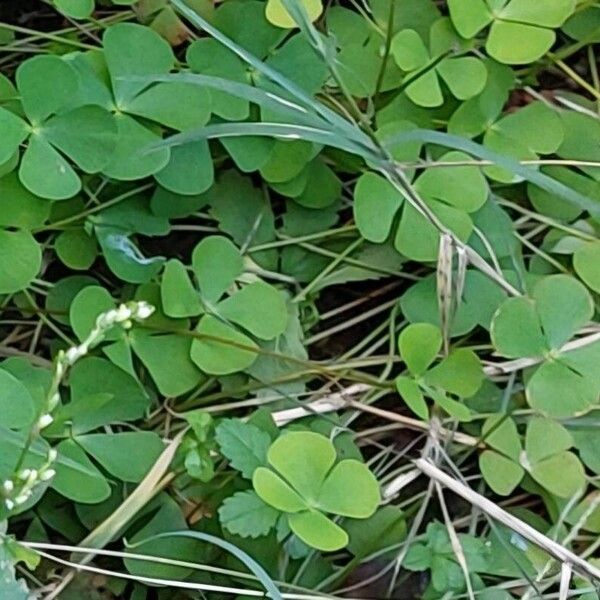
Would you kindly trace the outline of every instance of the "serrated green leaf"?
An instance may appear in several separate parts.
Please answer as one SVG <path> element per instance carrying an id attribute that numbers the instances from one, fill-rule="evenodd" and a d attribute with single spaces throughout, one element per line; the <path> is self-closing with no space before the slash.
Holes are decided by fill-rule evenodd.
<path id="1" fill-rule="evenodd" d="M 265 503 L 253 490 L 247 491 L 239 492 L 225 499 L 219 510 L 220 522 L 230 533 L 244 537 L 257 538 L 268 534 L 275 525 L 280 513 L 274 508 Z"/>
<path id="2" fill-rule="evenodd" d="M 251 479 L 256 468 L 267 465 L 267 451 L 271 443 L 270 436 L 256 426 L 237 419 L 228 419 L 221 422 L 216 429 L 215 437 L 223 454 L 235 469 L 241 472 L 243 477 Z"/>

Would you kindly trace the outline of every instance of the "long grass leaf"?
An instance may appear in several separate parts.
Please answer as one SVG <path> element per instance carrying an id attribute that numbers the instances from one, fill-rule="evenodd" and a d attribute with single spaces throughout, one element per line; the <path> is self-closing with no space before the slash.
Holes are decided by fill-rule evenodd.
<path id="1" fill-rule="evenodd" d="M 205 31 L 233 52 L 239 57 L 308 107 L 310 107 L 340 132 L 344 131 L 345 135 L 363 143 L 371 144 L 370 139 L 357 127 L 323 104 L 316 100 L 298 85 L 237 44 L 199 15 L 182 0 L 171 0 L 172 6 L 182 15 L 197 27 Z"/>
<path id="2" fill-rule="evenodd" d="M 267 592 L 269 597 L 275 600 L 282 600 L 282 595 L 271 578 L 260 564 L 259 564 L 245 552 L 234 545 L 218 537 L 208 534 L 195 531 L 175 531 L 158 534 L 128 546 L 131 548 L 135 548 L 149 542 L 161 539 L 176 537 L 183 537 L 190 538 L 206 542 L 217 546 L 229 552 L 246 565 L 249 570 L 259 579 Z"/>
<path id="3" fill-rule="evenodd" d="M 307 126 L 288 123 L 248 122 L 237 122 L 235 123 L 221 123 L 209 125 L 202 128 L 173 135 L 148 147 L 148 151 L 163 147 L 169 147 L 181 145 L 202 139 L 210 139 L 226 137 L 262 136 L 293 140 L 300 139 L 338 148 L 361 156 L 368 160 L 377 160 L 378 156 L 373 153 L 367 154 L 366 149 L 347 139 L 327 130 Z"/>
<path id="4" fill-rule="evenodd" d="M 469 139 L 454 135 L 436 131 L 421 129 L 417 129 L 386 138 L 385 144 L 389 149 L 405 143 L 417 141 L 434 144 L 463 151 L 480 159 L 490 161 L 499 166 L 548 192 L 556 195 L 564 199 L 568 202 L 596 216 L 600 216 L 600 204 L 531 167 L 521 164 L 516 160 L 505 155 L 499 154 Z"/>

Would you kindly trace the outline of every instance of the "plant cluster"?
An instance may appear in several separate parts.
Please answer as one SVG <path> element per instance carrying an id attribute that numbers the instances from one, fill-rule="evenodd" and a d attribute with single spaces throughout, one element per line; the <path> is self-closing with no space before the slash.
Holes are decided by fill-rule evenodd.
<path id="1" fill-rule="evenodd" d="M 271 598 L 347 597 L 509 600 L 516 597 L 597 597 L 600 518 L 598 425 L 600 365 L 600 80 L 595 52 L 600 41 L 600 5 L 591 0 L 376 0 L 327 3 L 316 0 L 44 0 L 29 26 L 0 22 L 0 498 L 0 598 L 195 598 L 267 594 Z"/>

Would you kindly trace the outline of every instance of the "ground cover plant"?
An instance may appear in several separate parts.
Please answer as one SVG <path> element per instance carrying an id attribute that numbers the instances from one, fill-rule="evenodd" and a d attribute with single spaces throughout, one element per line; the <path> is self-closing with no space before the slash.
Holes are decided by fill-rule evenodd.
<path id="1" fill-rule="evenodd" d="M 600 40 L 600 4 L 593 0 L 338 0 L 25 0 L 0 7 L 0 599 L 128 599 L 263 597 L 307 600 L 311 598 L 482 599 L 599 597 L 600 528 L 600 323 L 600 79 L 595 51 Z"/>

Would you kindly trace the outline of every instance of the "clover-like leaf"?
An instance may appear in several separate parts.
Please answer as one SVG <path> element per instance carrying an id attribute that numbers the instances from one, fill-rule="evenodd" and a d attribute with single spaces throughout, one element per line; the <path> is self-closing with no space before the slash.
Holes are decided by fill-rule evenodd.
<path id="1" fill-rule="evenodd" d="M 94 0 L 52 0 L 57 9 L 64 15 L 73 19 L 86 19 L 92 15 L 95 5 Z"/>
<path id="2" fill-rule="evenodd" d="M 346 546 L 349 540 L 347 533 L 338 525 L 322 513 L 316 510 L 310 510 L 288 515 L 288 521 L 290 528 L 302 541 L 311 546 L 325 552 L 338 550 Z"/>
<path id="3" fill-rule="evenodd" d="M 325 437 L 319 434 L 308 432 L 291 432 L 278 438 L 270 447 L 267 455 L 268 461 L 303 497 L 314 501 L 318 496 L 326 476 L 334 465 L 336 457 L 336 452 L 332 443 Z"/>
<path id="4" fill-rule="evenodd" d="M 433 24 L 430 31 L 430 45 L 429 50 L 416 30 L 404 29 L 395 35 L 391 44 L 391 52 L 398 66 L 407 73 L 407 78 L 416 77 L 406 88 L 406 93 L 411 100 L 420 106 L 429 107 L 441 106 L 444 101 L 440 80 L 444 82 L 455 97 L 461 100 L 466 100 L 480 93 L 485 86 L 487 75 L 485 64 L 479 59 L 473 56 L 444 56 L 461 43 L 460 38 L 456 35 L 448 18 L 442 18 Z M 429 66 L 429 70 L 422 71 Z"/>
<path id="5" fill-rule="evenodd" d="M 354 216 L 360 232 L 368 241 L 379 242 L 385 240 L 391 231 L 398 211 L 402 211 L 398 228 L 394 238 L 395 247 L 404 255 L 415 260 L 423 261 L 436 260 L 439 247 L 439 231 L 415 208 L 406 202 L 400 192 L 381 176 L 366 172 L 359 178 L 355 190 Z M 469 214 L 479 209 L 486 202 L 489 191 L 485 178 L 478 167 L 466 165 L 443 167 L 427 170 L 415 182 L 415 186 L 432 212 L 461 239 L 467 239 L 473 228 L 473 223 Z M 461 152 L 453 151 L 444 155 L 440 161 L 470 161 L 469 156 Z"/>
<path id="6" fill-rule="evenodd" d="M 325 512 L 353 518 L 366 518 L 372 515 L 379 504 L 380 496 L 377 481 L 374 476 L 365 464 L 357 460 L 347 459 L 336 464 L 326 478 L 318 493 L 318 507 Z"/>
<path id="7" fill-rule="evenodd" d="M 13 293 L 25 289 L 37 275 L 41 267 L 42 257 L 40 246 L 29 232 L 21 231 L 9 231 L 0 229 L 0 294 Z"/>
<path id="8" fill-rule="evenodd" d="M 574 252 L 573 259 L 573 266 L 577 274 L 585 283 L 591 289 L 596 292 L 600 292 L 600 242 L 590 242 L 583 245 Z"/>
<path id="9" fill-rule="evenodd" d="M 176 259 L 172 259 L 166 262 L 161 285 L 161 292 L 162 304 L 165 312 L 168 316 L 176 318 L 195 316 L 201 314 L 203 310 L 198 291 L 194 288 L 187 271 L 185 265 Z"/>
<path id="10" fill-rule="evenodd" d="M 482 429 L 484 440 L 488 448 L 480 456 L 479 463 L 482 474 L 490 487 L 499 495 L 509 495 L 520 482 L 525 472 L 550 492 L 562 498 L 566 498 L 575 494 L 585 481 L 584 470 L 579 460 L 569 449 L 574 443 L 567 430 L 556 422 L 546 418 L 534 417 L 528 423 L 525 438 L 525 449 L 521 450 L 521 443 L 514 421 L 508 417 L 496 415 L 487 419 Z"/>
<path id="11" fill-rule="evenodd" d="M 101 171 L 108 163 L 115 148 L 117 131 L 113 117 L 105 109 L 98 106 L 72 106 L 73 98 L 78 96 L 80 84 L 77 72 L 69 62 L 56 56 L 37 56 L 22 63 L 16 71 L 16 81 L 24 112 L 28 122 L 0 107 L 0 121 L 7 133 L 0 145 L 0 162 L 5 162 L 17 149 L 19 145 L 29 137 L 29 142 L 24 152 L 19 171 L 20 180 L 30 191 L 39 196 L 56 200 L 70 198 L 81 189 L 81 180 L 65 157 L 66 156 L 85 172 L 94 173 Z"/>
<path id="12" fill-rule="evenodd" d="M 461 420 L 468 420 L 471 416 L 468 408 L 447 395 L 451 394 L 464 399 L 475 394 L 482 384 L 484 377 L 480 361 L 473 351 L 465 348 L 455 349 L 437 365 L 431 366 L 442 348 L 442 336 L 439 327 L 428 323 L 413 323 L 405 328 L 400 335 L 398 343 L 400 354 L 413 378 L 401 374 L 396 380 L 396 387 L 400 395 L 413 412 L 422 418 L 427 419 L 429 415 L 424 396 L 430 397 L 447 412 Z"/>
<path id="13" fill-rule="evenodd" d="M 193 361 L 200 369 L 209 374 L 223 375 L 245 370 L 257 359 L 258 346 L 252 339 L 221 320 L 211 315 L 205 315 L 200 320 L 196 328 L 197 337 L 193 338 L 190 354 Z"/>
<path id="14" fill-rule="evenodd" d="M 374 476 L 362 462 L 352 459 L 342 460 L 336 464 L 337 453 L 334 444 L 326 437 L 313 432 L 297 431 L 283 434 L 272 444 L 267 453 L 267 459 L 274 471 L 265 467 L 257 467 L 252 478 L 254 488 L 259 496 L 268 504 L 285 513 L 290 528 L 304 543 L 324 551 L 332 551 L 344 547 L 349 541 L 345 531 L 323 513 L 327 513 L 356 518 L 367 518 L 374 514 L 380 500 L 378 483 Z"/>
<path id="15" fill-rule="evenodd" d="M 461 35 L 466 38 L 471 38 L 487 26 L 491 24 L 485 50 L 494 58 L 500 62 L 508 64 L 520 64 L 533 62 L 545 54 L 552 46 L 556 38 L 554 29 L 560 27 L 575 9 L 575 0 L 556 0 L 545 6 L 534 0 L 449 0 L 448 4 L 453 24 Z"/>
<path id="16" fill-rule="evenodd" d="M 588 323 L 593 314 L 592 298 L 584 286 L 575 279 L 566 275 L 553 275 L 543 279 L 534 286 L 531 297 L 511 298 L 501 305 L 493 319 L 491 331 L 493 344 L 501 354 L 510 358 L 539 357 L 544 360 L 527 381 L 527 398 L 531 406 L 546 414 L 556 416 L 568 416 L 585 412 L 595 402 L 600 391 L 600 384 L 589 368 L 580 369 L 567 353 L 559 352 L 563 345 L 582 327 Z"/>
<path id="17" fill-rule="evenodd" d="M 208 236 L 198 243 L 192 254 L 192 264 L 202 296 L 208 302 L 213 303 L 219 300 L 243 270 L 243 259 L 238 249 L 228 238 L 221 236 Z"/>
<path id="18" fill-rule="evenodd" d="M 439 328 L 428 323 L 416 323 L 404 329 L 399 336 L 398 341 L 398 348 L 403 360 L 412 374 L 416 376 L 421 376 L 430 366 L 438 355 L 442 347 L 442 336 Z"/>

